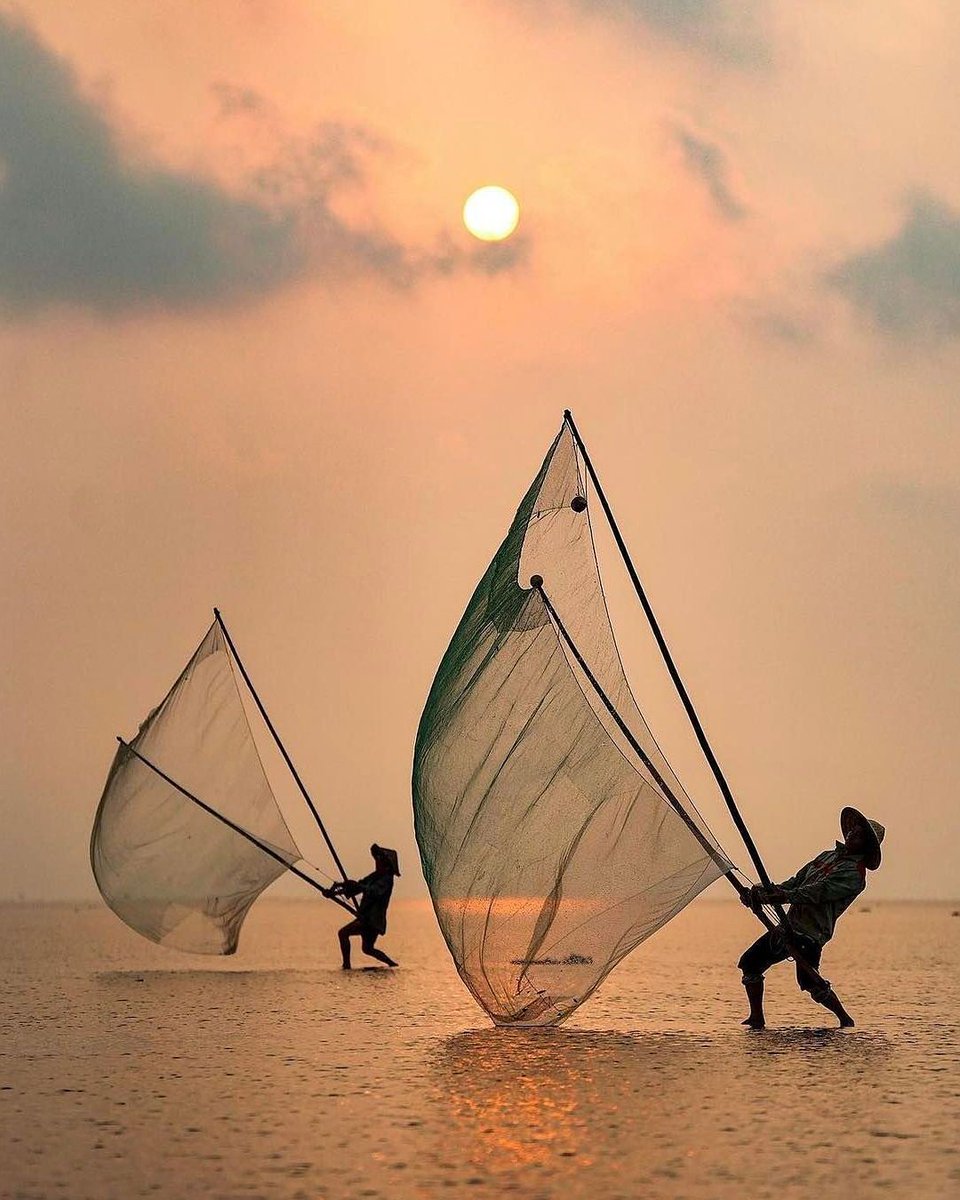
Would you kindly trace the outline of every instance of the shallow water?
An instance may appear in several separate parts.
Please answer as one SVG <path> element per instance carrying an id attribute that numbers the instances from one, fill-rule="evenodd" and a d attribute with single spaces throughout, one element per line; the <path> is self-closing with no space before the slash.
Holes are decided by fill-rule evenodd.
<path id="1" fill-rule="evenodd" d="M 859 1023 L 855 1031 L 834 1031 L 831 1017 L 797 992 L 787 965 L 768 976 L 768 1030 L 755 1034 L 739 1027 L 744 1002 L 733 962 L 755 933 L 751 916 L 734 903 L 696 903 L 616 969 L 597 994 L 560 1030 L 494 1030 L 466 992 L 449 961 L 427 903 L 397 902 L 384 946 L 403 962 L 401 971 L 339 971 L 334 933 L 339 913 L 320 902 L 262 901 L 254 908 L 232 960 L 195 959 L 153 946 L 130 933 L 102 906 L 0 906 L 0 1196 L 120 1198 L 150 1196 L 323 1198 L 512 1195 L 525 1198 L 704 1197 L 957 1197 L 960 1193 L 960 922 L 949 905 L 876 905 L 846 915 L 823 966 Z"/>

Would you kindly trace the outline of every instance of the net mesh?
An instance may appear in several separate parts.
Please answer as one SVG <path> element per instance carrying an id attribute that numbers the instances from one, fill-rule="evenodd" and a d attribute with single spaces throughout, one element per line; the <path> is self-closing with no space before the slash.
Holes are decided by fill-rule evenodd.
<path id="1" fill-rule="evenodd" d="M 495 1022 L 546 1026 L 563 1020 L 590 995 L 618 961 L 679 911 L 730 865 L 687 797 L 646 726 L 625 679 L 605 606 L 589 520 L 589 507 L 570 503 L 587 493 L 572 434 L 564 425 L 522 502 L 506 538 L 475 592 L 437 672 L 419 727 L 413 769 L 414 816 L 422 864 L 442 931 L 463 981 Z M 539 592 L 528 587 L 532 574 L 543 577 L 543 588 L 588 666 L 665 783 L 662 789 L 600 700 L 552 623 Z M 686 815 L 681 817 L 664 793 L 668 789 Z"/>
<path id="2" fill-rule="evenodd" d="M 163 703 L 151 712 L 128 747 L 121 745 L 114 759 L 96 815 L 91 838 L 91 865 L 104 900 L 128 925 L 155 942 L 196 953 L 233 954 L 246 913 L 259 894 L 301 856 L 272 794 L 247 720 L 222 631 L 215 621 Z M 284 861 L 277 861 L 184 796 L 134 754 L 133 749 L 206 804 L 267 845 Z"/>

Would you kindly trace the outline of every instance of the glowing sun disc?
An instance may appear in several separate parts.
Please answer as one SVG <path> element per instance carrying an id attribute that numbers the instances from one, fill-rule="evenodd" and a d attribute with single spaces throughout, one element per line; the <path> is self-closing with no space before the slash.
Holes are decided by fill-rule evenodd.
<path id="1" fill-rule="evenodd" d="M 463 208 L 463 221 L 469 232 L 479 239 L 485 241 L 497 241 L 505 239 L 513 233 L 518 223 L 520 210 L 516 198 L 505 188 L 494 185 L 481 187 L 469 196 Z"/>

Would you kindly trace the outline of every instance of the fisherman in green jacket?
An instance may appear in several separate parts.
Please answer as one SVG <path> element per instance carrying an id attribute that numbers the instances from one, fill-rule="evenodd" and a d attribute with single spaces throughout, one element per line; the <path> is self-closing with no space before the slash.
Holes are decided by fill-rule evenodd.
<path id="1" fill-rule="evenodd" d="M 358 881 L 350 880 L 334 883 L 329 889 L 320 889 L 328 896 L 361 896 L 356 918 L 340 929 L 338 935 L 342 957 L 342 968 L 348 971 L 351 967 L 350 937 L 359 936 L 363 953 L 391 967 L 398 967 L 397 962 L 375 947 L 376 939 L 386 932 L 387 923 L 386 918 L 393 887 L 393 880 L 400 875 L 397 851 L 374 844 L 369 848 L 375 864 L 375 871 Z"/>
<path id="2" fill-rule="evenodd" d="M 758 885 L 745 892 L 741 898 L 744 904 L 754 909 L 766 902 L 789 903 L 786 933 L 779 929 L 765 933 L 743 955 L 738 962 L 751 1011 L 742 1024 L 761 1030 L 765 1024 L 763 1005 L 764 973 L 770 966 L 794 956 L 798 985 L 837 1017 L 841 1028 L 853 1027 L 854 1022 L 827 980 L 811 978 L 803 964 L 818 968 L 823 947 L 832 938 L 837 920 L 866 886 L 866 870 L 876 870 L 880 864 L 884 827 L 851 807 L 845 807 L 839 816 L 844 842 L 837 842 L 833 850 L 824 851 L 789 879 L 768 889 Z"/>

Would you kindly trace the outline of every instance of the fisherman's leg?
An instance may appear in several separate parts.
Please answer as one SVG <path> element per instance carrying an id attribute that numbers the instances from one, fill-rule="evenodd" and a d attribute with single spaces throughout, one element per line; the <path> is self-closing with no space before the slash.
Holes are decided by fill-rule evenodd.
<path id="1" fill-rule="evenodd" d="M 840 1028 L 854 1028 L 855 1022 L 845 1008 L 828 980 L 822 978 L 820 982 L 813 981 L 804 970 L 801 964 L 797 963 L 796 975 L 799 987 L 808 993 L 815 1002 L 826 1008 L 838 1018 Z M 812 943 L 806 943 L 799 948 L 805 959 L 812 966 L 818 969 L 822 948 Z"/>
<path id="2" fill-rule="evenodd" d="M 363 928 L 359 920 L 355 919 L 344 926 L 338 931 L 338 936 L 342 958 L 342 969 L 347 970 L 351 969 L 351 950 L 349 938 L 364 933 Z"/>
<path id="3" fill-rule="evenodd" d="M 765 1025 L 765 1018 L 763 1009 L 764 973 L 768 968 L 786 957 L 773 934 L 768 932 L 763 935 L 741 956 L 738 965 L 742 973 L 742 981 L 750 1007 L 749 1016 L 741 1023 L 753 1029 L 762 1029 Z"/>
<path id="4" fill-rule="evenodd" d="M 754 1029 L 763 1029 L 765 1025 L 765 1016 L 763 1008 L 764 979 L 761 975 L 759 978 L 750 978 L 744 977 L 743 984 L 749 1004 L 749 1015 L 740 1023 Z"/>
<path id="5" fill-rule="evenodd" d="M 846 1010 L 836 993 L 830 988 L 826 993 L 819 997 L 814 997 L 817 1002 L 834 1014 L 838 1019 L 840 1028 L 852 1028 L 855 1024 L 854 1020 Z"/>
<path id="6" fill-rule="evenodd" d="M 375 944 L 378 934 L 370 931 L 364 931 L 362 937 L 361 946 L 364 954 L 381 962 L 390 967 L 397 967 L 398 963 L 381 951 L 375 948 Z"/>

